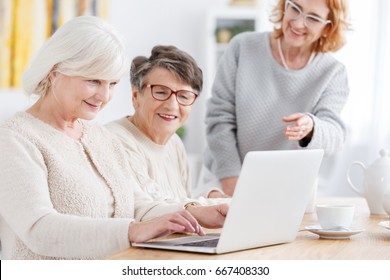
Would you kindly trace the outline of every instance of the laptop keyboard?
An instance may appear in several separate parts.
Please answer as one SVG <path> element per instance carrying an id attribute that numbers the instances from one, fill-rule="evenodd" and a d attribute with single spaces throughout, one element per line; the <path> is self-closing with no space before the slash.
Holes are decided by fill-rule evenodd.
<path id="1" fill-rule="evenodd" d="M 178 244 L 175 246 L 185 246 L 202 247 L 216 247 L 218 243 L 219 239 L 218 238 L 216 239 L 207 240 L 203 241 L 193 242 Z"/>

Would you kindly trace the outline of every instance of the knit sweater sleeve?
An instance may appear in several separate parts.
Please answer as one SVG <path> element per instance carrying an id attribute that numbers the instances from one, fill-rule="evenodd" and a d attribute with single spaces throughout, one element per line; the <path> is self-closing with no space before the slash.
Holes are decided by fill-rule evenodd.
<path id="1" fill-rule="evenodd" d="M 237 128 L 235 96 L 236 86 L 236 75 L 238 64 L 238 58 L 239 46 L 238 42 L 234 37 L 227 49 L 222 57 L 218 67 L 212 90 L 212 95 L 207 104 L 206 124 L 207 128 L 207 143 L 210 149 L 211 156 L 214 161 L 210 169 L 220 179 L 232 176 L 238 176 L 241 168 L 241 162 L 236 139 Z"/>
<path id="2" fill-rule="evenodd" d="M 312 113 L 308 113 L 312 118 L 314 122 L 313 136 L 310 142 L 308 143 L 307 148 L 312 149 L 324 149 L 325 154 L 332 154 L 342 147 L 345 141 L 346 129 L 345 125 L 340 116 L 341 112 L 347 101 L 349 92 L 346 68 L 341 64 L 339 64 L 339 68 L 330 79 L 330 84 L 321 96 L 320 100 L 314 108 Z"/>
<path id="3" fill-rule="evenodd" d="M 90 258 L 103 257 L 123 249 L 129 246 L 128 235 L 128 227 L 132 219 L 96 219 L 59 213 L 53 208 L 48 187 L 48 175 L 44 159 L 35 145 L 16 133 L 7 129 L 0 128 L 0 153 L 2 158 L 0 162 L 1 175 L 0 180 L 0 211 L 3 221 L 30 250 L 37 254 L 50 257 L 71 258 Z"/>

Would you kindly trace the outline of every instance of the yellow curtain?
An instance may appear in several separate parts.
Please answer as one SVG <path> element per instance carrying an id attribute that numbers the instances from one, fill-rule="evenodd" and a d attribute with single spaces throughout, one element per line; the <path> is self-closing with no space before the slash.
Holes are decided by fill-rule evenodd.
<path id="1" fill-rule="evenodd" d="M 35 52 L 38 50 L 43 43 L 57 28 L 70 19 L 76 16 L 83 15 L 93 15 L 107 18 L 108 8 L 108 0 L 0 0 L 0 87 L 1 88 L 17 88 L 21 87 L 21 76 Z"/>
<path id="2" fill-rule="evenodd" d="M 12 41 L 13 47 L 12 56 L 11 87 L 21 87 L 21 76 L 25 68 L 26 68 L 31 57 L 42 44 L 46 38 L 46 14 L 45 16 L 46 8 L 46 0 L 14 0 L 13 16 L 14 20 L 13 24 Z"/>
<path id="3" fill-rule="evenodd" d="M 0 88 L 7 88 L 11 86 L 11 49 L 12 33 L 11 35 L 12 27 L 12 0 L 2 0 L 0 3 L 0 44 L 1 48 L 0 53 Z"/>

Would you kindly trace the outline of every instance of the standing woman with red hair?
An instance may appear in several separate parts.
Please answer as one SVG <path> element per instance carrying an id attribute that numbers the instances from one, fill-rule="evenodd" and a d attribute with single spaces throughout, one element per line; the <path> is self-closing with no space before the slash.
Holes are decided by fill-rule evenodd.
<path id="1" fill-rule="evenodd" d="M 238 35 L 231 42 L 221 59 L 212 90 L 212 96 L 208 103 L 206 119 L 208 147 L 210 151 L 205 153 L 206 176 L 204 185 L 208 187 L 219 184 L 226 194 L 232 195 L 246 152 L 257 150 L 322 149 L 329 155 L 341 148 L 344 142 L 346 130 L 340 114 L 348 98 L 349 90 L 345 66 L 334 58 L 330 53 L 339 50 L 344 44 L 344 33 L 348 29 L 347 16 L 347 4 L 345 0 L 279 0 L 274 9 L 271 18 L 275 25 L 273 32 L 249 32 Z"/>

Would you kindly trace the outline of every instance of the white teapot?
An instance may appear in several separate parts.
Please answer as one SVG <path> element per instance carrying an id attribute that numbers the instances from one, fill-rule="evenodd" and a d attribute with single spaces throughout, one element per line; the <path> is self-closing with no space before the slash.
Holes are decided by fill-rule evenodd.
<path id="1" fill-rule="evenodd" d="M 386 213 L 384 209 L 384 192 L 388 193 L 390 190 L 390 159 L 388 150 L 382 149 L 380 152 L 380 157 L 371 165 L 367 167 L 361 162 L 357 161 L 352 163 L 347 172 L 347 180 L 351 189 L 361 196 L 365 198 L 369 207 L 371 214 L 377 214 L 381 215 Z M 351 180 L 349 175 L 352 165 L 356 165 L 362 167 L 364 171 L 363 191 L 358 190 L 354 185 Z M 390 204 L 389 206 L 389 212 L 390 210 Z"/>
<path id="2" fill-rule="evenodd" d="M 385 190 L 384 194 L 383 203 L 383 207 L 386 213 L 390 216 L 390 188 L 387 188 L 387 190 Z"/>

